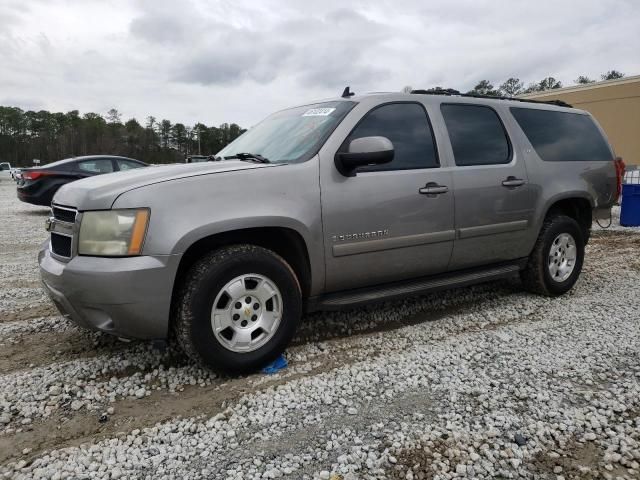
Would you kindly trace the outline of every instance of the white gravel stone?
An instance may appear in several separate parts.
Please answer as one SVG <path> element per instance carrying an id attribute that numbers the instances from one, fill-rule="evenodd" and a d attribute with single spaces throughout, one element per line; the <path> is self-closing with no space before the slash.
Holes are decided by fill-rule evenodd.
<path id="1" fill-rule="evenodd" d="M 640 421 L 629 413 L 640 409 L 640 304 L 637 287 L 640 283 L 635 235 L 623 229 L 615 235 L 629 235 L 628 240 L 602 245 L 611 234 L 596 232 L 588 250 L 582 279 L 570 294 L 555 299 L 524 294 L 516 282 L 503 282 L 345 312 L 313 314 L 302 325 L 296 344 L 286 353 L 290 366 L 276 378 L 256 374 L 244 379 L 222 379 L 193 365 L 174 364 L 170 353 L 158 353 L 143 343 L 77 360 L 60 360 L 0 375 L 0 435 L 11 435 L 53 415 L 113 414 L 122 399 L 153 396 L 159 388 L 181 398 L 184 386 L 213 385 L 224 393 L 226 384 L 242 385 L 243 396 L 229 396 L 219 413 L 122 428 L 134 429 L 81 445 L 50 451 L 30 452 L 29 463 L 17 457 L 0 465 L 0 476 L 22 480 L 38 478 L 230 478 L 332 478 L 354 479 L 415 478 L 534 478 L 534 460 L 545 457 L 552 465 L 546 475 L 562 473 L 554 460 L 571 455 L 576 444 L 599 450 L 611 473 L 597 459 L 582 475 L 603 479 L 622 466 L 636 476 L 640 457 Z M 0 324 L 17 336 L 44 332 L 54 320 Z M 40 299 L 31 292 L 13 299 L 0 296 L 0 312 L 17 308 L 19 302 Z M 24 270 L 17 264 L 8 268 L 0 265 L 0 282 Z M 5 221 L 23 218 L 0 211 Z M 0 242 L 7 244 L 6 234 L 0 231 Z M 516 433 L 527 441 L 515 444 Z"/>

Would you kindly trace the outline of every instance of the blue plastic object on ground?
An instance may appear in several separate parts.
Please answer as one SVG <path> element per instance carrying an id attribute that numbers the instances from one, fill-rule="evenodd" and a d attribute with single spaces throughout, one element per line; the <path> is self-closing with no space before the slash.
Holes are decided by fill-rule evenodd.
<path id="1" fill-rule="evenodd" d="M 276 373 L 281 370 L 287 368 L 288 363 L 284 355 L 281 355 L 268 365 L 263 368 L 262 372 L 266 374 L 272 374 Z"/>
<path id="2" fill-rule="evenodd" d="M 620 224 L 627 227 L 640 226 L 640 184 L 624 184 L 622 187 L 622 196 L 620 220 Z"/>

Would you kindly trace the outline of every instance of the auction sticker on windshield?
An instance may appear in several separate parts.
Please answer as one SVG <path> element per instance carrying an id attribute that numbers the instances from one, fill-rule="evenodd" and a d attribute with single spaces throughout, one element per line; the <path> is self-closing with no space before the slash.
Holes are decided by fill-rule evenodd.
<path id="1" fill-rule="evenodd" d="M 302 116 L 326 116 L 330 115 L 334 110 L 335 112 L 335 108 L 314 108 L 306 111 Z"/>

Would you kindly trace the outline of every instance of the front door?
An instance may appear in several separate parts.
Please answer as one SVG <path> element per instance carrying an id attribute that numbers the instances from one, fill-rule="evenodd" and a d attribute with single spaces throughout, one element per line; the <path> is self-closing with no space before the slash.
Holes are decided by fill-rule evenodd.
<path id="1" fill-rule="evenodd" d="M 532 198 L 524 160 L 513 148 L 505 128 L 497 112 L 489 106 L 454 103 L 443 103 L 440 108 L 448 134 L 454 166 L 452 171 L 455 194 L 455 221 L 456 235 L 450 269 L 455 270 L 516 259 L 528 255 L 525 249 L 529 242 L 533 211 Z"/>
<path id="2" fill-rule="evenodd" d="M 446 271 L 452 250 L 454 237 L 453 212 L 454 205 L 451 172 L 440 169 L 433 132 L 424 106 L 417 102 L 401 102 L 379 105 L 366 112 L 339 148 L 344 150 L 351 140 L 372 136 L 384 136 L 394 144 L 395 157 L 390 164 L 362 167 L 351 177 L 342 176 L 336 169 L 332 158 L 322 158 L 321 179 L 322 214 L 325 248 L 327 292 L 414 278 Z"/>

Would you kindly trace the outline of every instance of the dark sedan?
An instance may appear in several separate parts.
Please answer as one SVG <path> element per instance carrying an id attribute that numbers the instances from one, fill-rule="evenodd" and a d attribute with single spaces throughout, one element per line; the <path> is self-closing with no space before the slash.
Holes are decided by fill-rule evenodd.
<path id="1" fill-rule="evenodd" d="M 100 155 L 75 157 L 54 162 L 38 167 L 22 169 L 22 178 L 18 181 L 17 196 L 22 201 L 38 205 L 49 206 L 56 191 L 63 185 L 76 180 L 92 176 L 143 167 L 148 165 L 140 161 L 124 157 Z"/>

